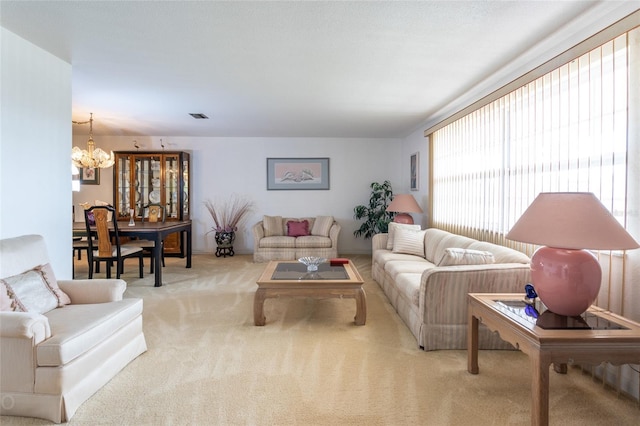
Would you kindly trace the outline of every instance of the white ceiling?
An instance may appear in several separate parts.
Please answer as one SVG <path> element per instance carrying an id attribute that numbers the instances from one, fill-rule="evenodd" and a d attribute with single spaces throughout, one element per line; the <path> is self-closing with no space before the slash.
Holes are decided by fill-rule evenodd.
<path id="1" fill-rule="evenodd" d="M 637 2 L 549 1 L 254 1 L 0 1 L 0 25 L 72 64 L 73 120 L 87 120 L 90 112 L 94 113 L 95 134 L 174 136 L 218 136 L 403 137 L 422 125 L 435 122 L 466 99 L 472 99 L 522 73 L 535 55 L 538 61 L 573 37 L 584 38 L 577 26 L 596 32 L 625 10 L 639 7 Z M 205 113 L 210 120 L 194 120 L 188 113 Z M 74 126 L 74 134 L 87 132 L 86 126 Z"/>

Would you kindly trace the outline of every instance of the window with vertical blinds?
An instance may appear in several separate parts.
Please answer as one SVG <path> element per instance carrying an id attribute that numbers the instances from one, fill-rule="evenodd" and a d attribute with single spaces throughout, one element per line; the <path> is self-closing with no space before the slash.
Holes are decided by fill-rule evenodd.
<path id="1" fill-rule="evenodd" d="M 507 240 L 505 236 L 539 192 L 578 191 L 593 192 L 631 234 L 640 242 L 640 28 L 631 26 L 626 32 L 548 72 L 460 117 L 455 117 L 433 132 L 429 130 L 431 156 L 431 226 L 516 248 L 530 255 L 536 247 Z M 623 252 L 596 252 L 603 270 L 603 281 L 597 303 L 601 307 L 640 322 L 640 249 Z M 593 374 L 617 389 L 640 399 L 639 366 L 602 366 L 587 366 Z M 632 15 L 637 23 L 638 13 Z"/>
<path id="2" fill-rule="evenodd" d="M 595 193 L 624 226 L 627 219 L 626 212 L 628 123 L 629 57 L 628 34 L 624 34 L 435 132 L 432 138 L 432 226 L 503 243 L 503 237 L 539 192 L 586 191 Z"/>

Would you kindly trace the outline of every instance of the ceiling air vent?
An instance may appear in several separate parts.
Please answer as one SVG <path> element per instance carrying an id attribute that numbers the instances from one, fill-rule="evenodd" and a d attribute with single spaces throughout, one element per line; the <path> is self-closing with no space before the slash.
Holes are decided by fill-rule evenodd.
<path id="1" fill-rule="evenodd" d="M 193 118 L 198 119 L 208 119 L 208 118 L 205 114 L 201 113 L 189 113 Z"/>

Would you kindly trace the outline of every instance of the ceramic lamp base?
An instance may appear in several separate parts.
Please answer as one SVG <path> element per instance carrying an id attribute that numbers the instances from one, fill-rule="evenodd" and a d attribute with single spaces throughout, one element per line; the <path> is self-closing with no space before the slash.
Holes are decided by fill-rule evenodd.
<path id="1" fill-rule="evenodd" d="M 578 316 L 587 310 L 597 298 L 600 289 L 602 272 L 597 258 L 590 251 L 552 248 L 543 246 L 538 249 L 531 258 L 531 275 L 534 287 L 540 299 L 550 311 L 560 315 L 571 316 Z"/>
<path id="2" fill-rule="evenodd" d="M 414 224 L 414 220 L 413 220 L 412 216 L 406 213 L 397 213 L 394 218 L 394 222 L 404 224 Z"/>

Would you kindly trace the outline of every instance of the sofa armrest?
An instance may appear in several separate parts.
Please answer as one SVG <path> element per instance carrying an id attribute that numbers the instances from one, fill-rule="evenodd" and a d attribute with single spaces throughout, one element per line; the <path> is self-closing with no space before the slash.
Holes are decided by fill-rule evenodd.
<path id="1" fill-rule="evenodd" d="M 259 243 L 261 239 L 265 236 L 264 232 L 263 221 L 261 221 L 257 223 L 252 227 L 252 230 L 254 238 L 254 253 L 259 247 Z"/>
<path id="2" fill-rule="evenodd" d="M 329 236 L 332 242 L 332 247 L 337 249 L 338 245 L 338 240 L 339 234 L 341 230 L 341 225 L 336 222 L 334 222 L 329 232 Z"/>
<path id="3" fill-rule="evenodd" d="M 466 324 L 468 320 L 467 315 L 467 293 L 524 293 L 524 287 L 530 280 L 530 268 L 528 264 L 505 263 L 506 264 L 462 265 L 430 268 L 422 272 L 419 301 L 419 314 L 425 324 Z"/>
<path id="4" fill-rule="evenodd" d="M 72 304 L 88 304 L 112 302 L 122 300 L 124 292 L 126 289 L 126 282 L 121 279 L 82 279 L 80 280 L 59 280 L 58 284 L 61 289 L 69 295 Z"/>
<path id="5" fill-rule="evenodd" d="M 388 238 L 388 233 L 378 233 L 380 234 L 375 234 L 372 238 L 372 253 L 378 250 L 382 249 L 386 249 Z"/>
<path id="6" fill-rule="evenodd" d="M 29 312 L 0 312 L 0 338 L 18 338 L 31 339 L 35 345 L 43 341 L 51 336 L 50 326 L 47 317 L 41 314 Z M 2 341 L 2 347 L 10 343 Z"/>

